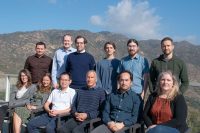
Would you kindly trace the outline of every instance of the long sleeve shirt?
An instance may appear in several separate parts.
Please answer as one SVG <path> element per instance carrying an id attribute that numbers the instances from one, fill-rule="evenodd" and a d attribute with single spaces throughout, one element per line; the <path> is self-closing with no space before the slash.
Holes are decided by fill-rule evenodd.
<path id="1" fill-rule="evenodd" d="M 36 83 L 41 80 L 42 76 L 46 73 L 50 73 L 52 68 L 52 61 L 51 57 L 44 55 L 40 57 L 39 58 L 36 54 L 32 56 L 30 56 L 28 57 L 25 63 L 24 69 L 28 69 L 31 73 L 32 81 L 34 83 Z"/>
<path id="2" fill-rule="evenodd" d="M 55 53 L 53 58 L 52 71 L 52 79 L 54 84 L 57 83 L 57 79 L 61 77 L 59 76 L 64 72 L 65 72 L 66 67 L 67 63 L 66 65 L 67 58 L 69 54 L 75 52 L 76 50 L 77 49 L 71 47 L 66 50 L 63 48 L 59 48 Z"/>
<path id="3" fill-rule="evenodd" d="M 172 59 L 168 60 L 166 60 L 164 59 L 164 55 L 161 55 L 161 56 L 153 60 L 151 64 L 150 71 L 150 90 L 152 93 L 155 89 L 156 84 L 159 74 L 163 72 L 164 71 L 170 70 L 172 73 L 172 74 L 176 76 L 177 80 L 179 80 L 181 84 L 180 85 L 180 91 L 183 93 L 187 90 L 189 83 L 187 69 L 185 63 L 180 59 L 174 55 L 173 55 Z"/>
<path id="4" fill-rule="evenodd" d="M 92 88 L 82 87 L 84 88 L 82 88 L 78 90 L 76 99 L 72 107 L 72 114 L 74 115 L 75 112 L 82 113 L 87 113 L 89 119 L 93 119 L 98 117 L 100 109 L 104 100 L 105 100 L 105 93 L 103 89 L 98 87 Z"/>
<path id="5" fill-rule="evenodd" d="M 178 129 L 181 132 L 179 133 L 184 133 L 187 129 L 188 128 L 186 123 L 187 113 L 187 106 L 183 95 L 178 95 L 173 99 L 175 100 L 170 101 L 170 105 L 171 111 L 173 116 L 171 120 L 161 123 L 159 124 L 162 125 L 167 126 Z M 150 112 L 151 112 L 152 107 L 156 100 L 156 96 L 157 97 L 159 96 L 155 93 L 152 93 L 149 97 L 147 101 L 145 106 L 143 115 L 144 119 L 144 121 L 147 126 L 148 127 L 154 124 L 153 121 L 153 117 L 152 117 Z"/>
<path id="6" fill-rule="evenodd" d="M 94 70 L 96 65 L 95 62 L 94 57 L 90 54 L 86 52 L 82 53 L 75 52 L 70 54 L 69 53 L 67 60 L 66 72 L 67 72 L 71 73 L 72 79 L 72 84 L 71 82 L 70 87 L 75 89 L 79 89 L 86 86 L 86 73 L 90 70 Z"/>
<path id="7" fill-rule="evenodd" d="M 106 100 L 105 105 L 103 112 L 103 122 L 106 124 L 111 121 L 119 122 L 123 122 L 125 126 L 130 126 L 136 123 L 139 113 L 139 107 L 141 103 L 141 102 L 138 95 L 130 89 L 124 93 L 119 92 L 119 91 L 112 93 L 108 96 Z"/>

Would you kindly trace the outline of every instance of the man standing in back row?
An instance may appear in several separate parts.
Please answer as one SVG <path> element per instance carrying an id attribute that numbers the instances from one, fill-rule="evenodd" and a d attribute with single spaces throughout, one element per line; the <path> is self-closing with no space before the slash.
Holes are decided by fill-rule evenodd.
<path id="1" fill-rule="evenodd" d="M 64 71 L 65 73 L 66 65 L 67 65 L 66 62 L 67 58 L 69 54 L 74 52 L 77 50 L 71 46 L 73 42 L 72 40 L 72 36 L 69 34 L 65 34 L 63 38 L 63 47 L 62 47 L 57 50 L 56 51 L 53 58 L 52 73 L 53 87 L 58 89 L 59 85 L 57 81 L 60 77 L 60 73 L 61 75 Z"/>
<path id="2" fill-rule="evenodd" d="M 75 43 L 77 51 L 73 53 L 69 54 L 68 59 L 67 57 L 66 72 L 70 73 L 72 77 L 72 82 L 70 86 L 71 87 L 75 89 L 79 89 L 86 86 L 86 81 L 85 76 L 86 78 L 86 73 L 90 70 L 94 70 L 95 66 L 95 62 L 94 57 L 90 54 L 86 52 L 85 48 L 87 41 L 85 37 L 81 36 L 77 36 L 75 39 Z"/>
<path id="3" fill-rule="evenodd" d="M 151 92 L 155 91 L 155 88 L 157 80 L 158 77 L 161 72 L 169 70 L 173 73 L 172 74 L 176 76 L 177 80 L 181 83 L 180 90 L 183 93 L 187 90 L 189 82 L 188 79 L 187 69 L 185 64 L 182 60 L 175 56 L 173 52 L 174 48 L 173 40 L 169 37 L 166 37 L 161 40 L 161 48 L 163 52 L 164 53 L 157 58 L 152 61 L 150 69 L 150 90 Z"/>
<path id="4" fill-rule="evenodd" d="M 45 54 L 46 48 L 46 44 L 43 42 L 37 42 L 35 48 L 36 54 L 28 57 L 26 60 L 24 67 L 24 69 L 28 69 L 31 73 L 32 81 L 32 83 L 38 83 L 38 81 L 40 81 L 42 77 L 45 73 L 50 73 L 52 68 L 52 61 L 51 57 L 50 57 L 46 55 Z"/>

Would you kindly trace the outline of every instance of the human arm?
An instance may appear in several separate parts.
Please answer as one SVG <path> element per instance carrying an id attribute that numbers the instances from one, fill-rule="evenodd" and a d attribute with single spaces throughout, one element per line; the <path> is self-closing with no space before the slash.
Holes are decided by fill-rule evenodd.
<path id="1" fill-rule="evenodd" d="M 150 93 L 153 93 L 155 88 L 157 77 L 156 73 L 157 74 L 156 72 L 155 63 L 156 62 L 152 61 L 149 72 L 150 76 L 149 83 L 149 87 Z"/>
<path id="2" fill-rule="evenodd" d="M 143 114 L 143 118 L 146 125 L 148 127 L 154 124 L 153 123 L 153 122 L 150 115 L 150 111 L 153 103 L 152 101 L 153 99 L 153 95 L 151 95 L 149 96 L 144 108 Z"/>
<path id="3" fill-rule="evenodd" d="M 180 90 L 182 93 L 183 94 L 188 88 L 189 82 L 188 77 L 187 68 L 184 62 L 181 64 L 183 64 L 182 69 L 180 73 L 180 79 L 181 83 Z"/>
<path id="4" fill-rule="evenodd" d="M 58 88 L 59 86 L 57 82 L 57 73 L 58 69 L 57 71 L 58 67 L 57 60 L 57 55 L 55 51 L 55 54 L 53 58 L 52 67 L 51 75 L 52 77 L 53 86 L 54 88 Z"/>
<path id="5" fill-rule="evenodd" d="M 28 57 L 25 62 L 24 69 L 26 69 L 30 70 L 29 67 L 29 57 Z"/>

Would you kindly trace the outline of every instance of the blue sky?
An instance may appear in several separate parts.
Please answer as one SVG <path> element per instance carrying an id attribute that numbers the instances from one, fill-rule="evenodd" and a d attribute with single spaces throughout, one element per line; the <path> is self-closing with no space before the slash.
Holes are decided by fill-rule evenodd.
<path id="1" fill-rule="evenodd" d="M 10 33 L 18 31 L 27 31 L 51 29 L 77 30 L 84 29 L 94 32 L 104 31 L 108 31 L 125 34 L 130 37 L 133 37 L 139 40 L 144 39 L 161 39 L 165 36 L 171 36 L 176 41 L 186 40 L 192 42 L 193 44 L 200 45 L 200 17 L 198 7 L 200 4 L 200 0 L 2 0 L 0 3 L 0 34 L 6 33 Z"/>

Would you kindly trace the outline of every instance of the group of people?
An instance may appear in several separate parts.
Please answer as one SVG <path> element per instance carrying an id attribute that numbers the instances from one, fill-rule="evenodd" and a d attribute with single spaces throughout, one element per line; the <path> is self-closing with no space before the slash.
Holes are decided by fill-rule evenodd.
<path id="1" fill-rule="evenodd" d="M 63 133 L 83 133 L 86 128 L 84 122 L 98 117 L 102 117 L 102 124 L 94 129 L 91 133 L 111 133 L 144 121 L 147 127 L 147 133 L 184 133 L 188 128 L 186 123 L 187 111 L 187 106 L 183 94 L 186 90 L 189 82 L 185 63 L 173 54 L 174 47 L 173 40 L 168 37 L 163 38 L 161 42 L 162 55 L 152 61 L 150 68 L 147 59 L 139 53 L 139 44 L 137 40 L 133 39 L 129 39 L 127 43 L 128 56 L 124 57 L 120 60 L 115 58 L 116 46 L 114 42 L 106 42 L 104 46 L 105 58 L 96 63 L 93 56 L 85 50 L 87 42 L 87 39 L 83 36 L 76 36 L 75 41 L 76 49 L 72 47 L 73 39 L 69 33 L 63 36 L 63 47 L 59 48 L 55 53 L 53 59 L 45 55 L 46 44 L 42 42 L 37 42 L 35 48 L 36 54 L 27 58 L 24 69 L 19 72 L 18 80 L 15 88 L 11 94 L 9 105 L 4 105 L 0 107 L 0 118 L 1 130 L 4 116 L 7 109 L 13 109 L 13 133 L 20 133 L 22 123 L 26 123 L 28 132 L 33 133 L 39 133 L 39 126 L 46 126 L 46 133 L 56 133 L 56 120 L 59 115 L 68 115 L 64 121 L 60 130 Z M 30 119 L 31 111 L 35 109 L 44 109 L 46 112 Z M 151 93 L 148 98 L 144 107 L 144 100 L 148 86 Z"/>

